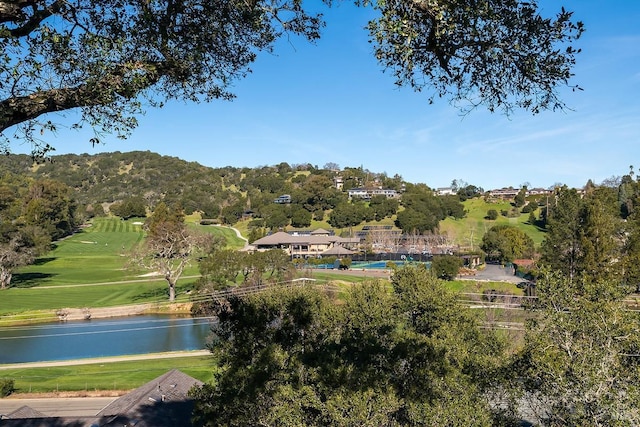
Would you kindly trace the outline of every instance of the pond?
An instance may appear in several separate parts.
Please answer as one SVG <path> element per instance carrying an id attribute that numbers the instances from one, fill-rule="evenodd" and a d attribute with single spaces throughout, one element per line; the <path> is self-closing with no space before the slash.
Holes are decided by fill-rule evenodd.
<path id="1" fill-rule="evenodd" d="M 0 364 L 74 359 L 174 351 L 204 349 L 210 329 L 210 319 L 161 315 L 143 315 L 120 318 L 96 319 L 0 328 Z"/>

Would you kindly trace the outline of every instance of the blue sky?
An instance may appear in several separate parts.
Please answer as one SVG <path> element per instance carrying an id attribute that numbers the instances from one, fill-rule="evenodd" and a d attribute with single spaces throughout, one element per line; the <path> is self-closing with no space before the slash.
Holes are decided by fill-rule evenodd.
<path id="1" fill-rule="evenodd" d="M 394 86 L 392 76 L 383 73 L 373 57 L 364 27 L 371 12 L 355 8 L 348 2 L 326 12 L 327 24 L 322 37 L 314 46 L 298 39 L 280 41 L 274 55 L 262 54 L 254 65 L 252 74 L 235 84 L 236 100 L 202 104 L 172 103 L 160 110 L 149 110 L 128 140 L 105 137 L 103 145 L 92 147 L 86 134 L 64 129 L 46 140 L 56 147 L 55 154 L 147 150 L 215 167 L 310 163 L 321 167 L 330 161 L 344 167 L 363 167 L 372 171 L 402 176 L 406 181 L 426 184 L 434 188 L 448 186 L 454 178 L 488 189 L 509 186 L 517 187 L 526 182 L 535 187 L 548 187 L 558 182 L 581 188 L 589 178 L 598 183 L 611 176 L 625 174 L 631 165 L 640 166 L 640 0 L 570 0 L 561 2 L 547 0 L 541 2 L 544 16 L 555 14 L 562 5 L 575 12 L 575 18 L 585 23 L 586 31 L 577 44 L 581 48 L 573 82 L 585 90 L 565 93 L 563 99 L 572 110 L 563 112 L 546 112 L 535 116 L 520 112 L 509 117 L 479 109 L 464 117 L 444 99 L 429 106 L 425 95 Z M 29 147 L 15 146 L 13 152 L 28 152 Z"/>

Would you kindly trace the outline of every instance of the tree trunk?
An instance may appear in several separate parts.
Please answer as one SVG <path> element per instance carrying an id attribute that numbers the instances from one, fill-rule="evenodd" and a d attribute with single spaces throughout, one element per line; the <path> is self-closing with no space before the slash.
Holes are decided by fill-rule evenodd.
<path id="1" fill-rule="evenodd" d="M 6 289 L 9 287 L 11 280 L 12 276 L 12 272 L 9 270 L 4 269 L 0 269 L 0 289 Z"/>
<path id="2" fill-rule="evenodd" d="M 169 280 L 168 279 L 169 293 L 169 301 L 172 302 L 175 300 L 175 294 L 176 296 L 175 289 L 175 283 Z"/>

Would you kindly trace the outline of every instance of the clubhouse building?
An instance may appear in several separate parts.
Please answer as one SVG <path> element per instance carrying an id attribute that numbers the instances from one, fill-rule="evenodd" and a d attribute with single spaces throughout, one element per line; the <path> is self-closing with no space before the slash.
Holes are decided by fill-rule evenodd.
<path id="1" fill-rule="evenodd" d="M 283 232 L 277 232 L 257 240 L 252 245 L 256 251 L 264 251 L 272 249 L 280 249 L 284 251 L 292 258 L 319 258 L 325 256 L 334 256 L 349 255 L 358 250 L 360 243 L 360 238 L 345 238 L 337 236 L 326 230 L 322 229 L 319 229 L 308 232 L 295 232 L 291 233 Z"/>

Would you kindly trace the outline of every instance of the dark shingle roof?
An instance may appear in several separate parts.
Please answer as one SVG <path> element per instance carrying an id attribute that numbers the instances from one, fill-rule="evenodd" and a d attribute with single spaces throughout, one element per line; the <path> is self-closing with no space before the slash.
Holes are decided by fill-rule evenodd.
<path id="1" fill-rule="evenodd" d="M 14 419 L 37 418 L 42 418 L 46 417 L 46 415 L 26 405 L 25 405 L 8 414 L 4 416 L 7 418 Z"/>
<path id="2" fill-rule="evenodd" d="M 149 405 L 158 402 L 178 402 L 188 400 L 188 391 L 194 386 L 199 386 L 204 383 L 187 375 L 176 369 L 173 369 L 165 374 L 149 382 L 112 402 L 100 411 L 96 416 L 108 416 L 128 414 L 137 410 L 143 405 Z"/>
<path id="3" fill-rule="evenodd" d="M 201 386 L 202 382 L 174 369 L 121 397 L 117 399 L 100 411 L 96 416 L 84 417 L 48 417 L 28 406 L 24 406 L 3 417 L 0 423 L 2 427 L 120 427 L 126 425 L 141 427 L 186 427 L 191 426 L 191 414 L 193 407 L 193 401 L 188 395 L 188 391 L 194 386 Z"/>

